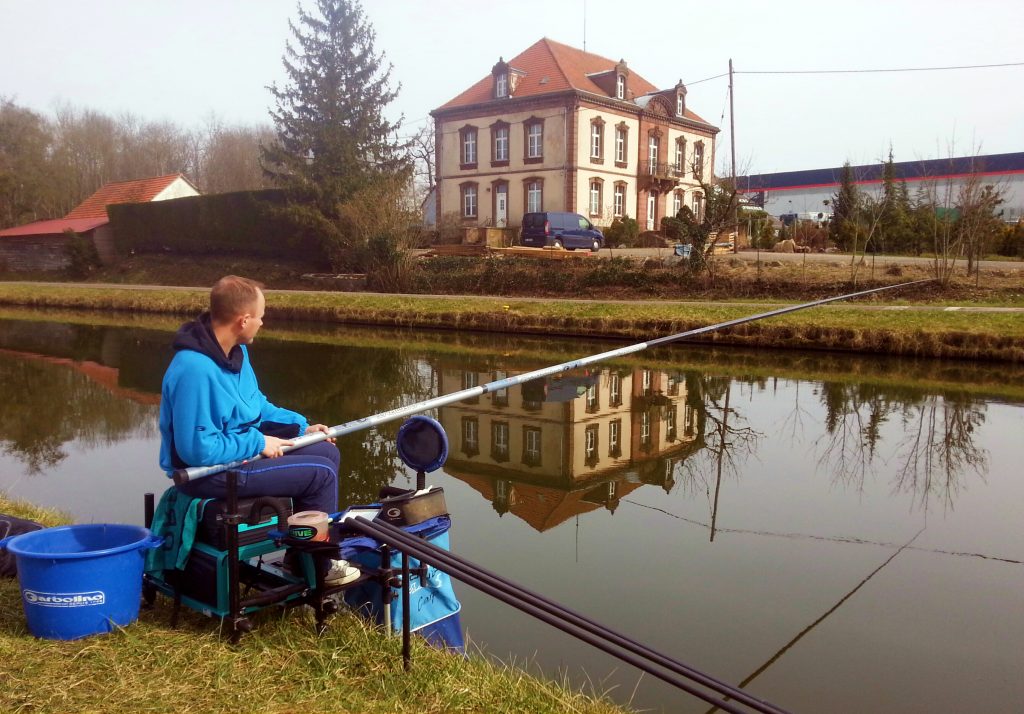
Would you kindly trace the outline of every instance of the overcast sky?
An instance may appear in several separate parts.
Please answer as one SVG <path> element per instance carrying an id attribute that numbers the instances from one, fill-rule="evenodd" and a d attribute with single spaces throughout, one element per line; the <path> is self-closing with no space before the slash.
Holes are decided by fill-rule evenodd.
<path id="1" fill-rule="evenodd" d="M 681 79 L 689 85 L 688 107 L 719 127 L 718 166 L 729 153 L 727 79 L 699 81 L 726 72 L 730 57 L 737 72 L 936 67 L 1024 62 L 1024 4 L 1018 0 L 843 2 L 701 2 L 625 3 L 617 0 L 522 0 L 504 3 L 457 0 L 365 0 L 364 8 L 377 33 L 376 49 L 385 52 L 402 91 L 390 111 L 406 118 L 406 133 L 420 127 L 430 112 L 487 74 L 500 55 L 510 59 L 543 36 L 580 48 L 593 52 L 617 60 L 624 57 L 631 69 L 663 89 Z M 0 95 L 47 114 L 59 103 L 199 127 L 212 115 L 230 124 L 269 123 L 267 83 L 285 81 L 280 61 L 297 4 L 283 0 L 0 0 L 4 60 L 0 64 Z M 967 154 L 1024 151 L 1024 65 L 1000 68 L 901 73 L 791 75 L 737 74 L 735 82 L 736 147 L 740 172 L 760 173 L 872 162 L 884 157 L 891 142 L 897 161 Z"/>

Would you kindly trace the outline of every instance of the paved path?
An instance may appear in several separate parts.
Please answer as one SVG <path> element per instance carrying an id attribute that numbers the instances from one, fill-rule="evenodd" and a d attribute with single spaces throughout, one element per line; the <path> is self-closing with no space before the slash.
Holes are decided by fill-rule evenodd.
<path id="1" fill-rule="evenodd" d="M 874 305 L 852 302 L 824 305 L 823 308 L 853 308 L 870 311 L 932 311 L 998 313 L 1024 313 L 1024 307 L 913 305 Z M 573 299 L 560 297 L 558 302 L 587 303 L 620 303 L 655 302 L 659 304 L 716 307 L 741 307 L 752 308 L 791 305 L 794 301 L 729 302 L 689 300 L 613 300 Z M 0 281 L 0 285 L 28 285 L 40 287 L 63 287 L 138 290 L 207 291 L 201 287 L 96 283 L 79 283 L 24 281 Z M 478 295 L 361 293 L 367 295 L 408 299 L 433 299 L 464 300 L 468 298 L 487 298 L 509 302 L 535 302 L 550 299 L 543 298 L 516 296 L 482 296 Z M 310 290 L 287 290 L 267 289 L 268 293 L 288 293 L 311 294 L 326 292 L 333 294 L 357 294 Z"/>

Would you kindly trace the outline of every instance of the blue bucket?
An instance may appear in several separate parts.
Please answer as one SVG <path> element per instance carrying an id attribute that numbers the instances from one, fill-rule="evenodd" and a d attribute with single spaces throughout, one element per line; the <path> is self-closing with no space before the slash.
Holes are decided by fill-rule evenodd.
<path id="1" fill-rule="evenodd" d="M 71 640 L 111 631 L 114 627 L 127 625 L 136 619 L 139 611 L 145 550 L 160 546 L 162 539 L 151 535 L 148 529 L 137 526 L 114 524 L 87 524 L 49 528 L 4 539 L 0 544 L 16 556 L 18 576 L 29 631 L 36 637 L 61 640 Z"/>

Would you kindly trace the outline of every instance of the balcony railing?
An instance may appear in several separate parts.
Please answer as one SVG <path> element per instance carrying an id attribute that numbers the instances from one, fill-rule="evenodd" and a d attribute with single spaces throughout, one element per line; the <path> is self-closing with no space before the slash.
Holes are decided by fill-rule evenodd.
<path id="1" fill-rule="evenodd" d="M 653 162 L 648 160 L 640 162 L 639 170 L 640 176 L 649 176 L 658 179 L 668 179 L 677 180 L 683 177 L 684 172 L 682 168 L 677 168 L 674 163 L 662 162 Z"/>

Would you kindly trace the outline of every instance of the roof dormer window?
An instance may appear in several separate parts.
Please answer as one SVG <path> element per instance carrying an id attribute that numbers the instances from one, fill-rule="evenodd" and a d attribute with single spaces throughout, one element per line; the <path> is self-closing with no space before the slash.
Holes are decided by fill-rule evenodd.
<path id="1" fill-rule="evenodd" d="M 616 98 L 621 100 L 625 98 L 625 78 L 623 74 L 618 74 L 616 80 Z"/>
<path id="2" fill-rule="evenodd" d="M 503 72 L 498 74 L 497 74 L 495 82 L 495 96 L 498 98 L 503 98 L 508 96 L 508 74 Z"/>
<path id="3" fill-rule="evenodd" d="M 685 109 L 684 99 L 682 94 L 677 94 L 676 99 L 676 116 L 681 117 L 684 115 Z"/>

